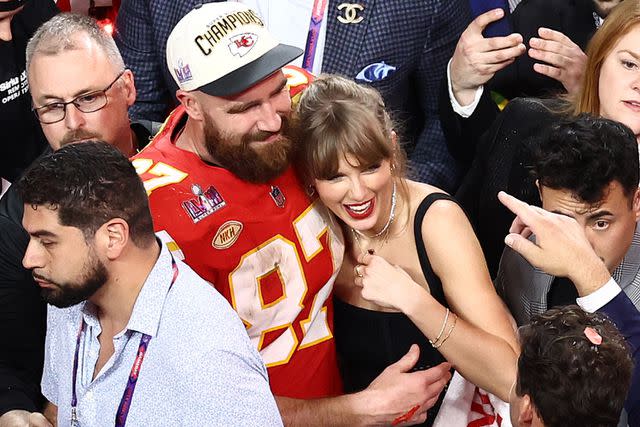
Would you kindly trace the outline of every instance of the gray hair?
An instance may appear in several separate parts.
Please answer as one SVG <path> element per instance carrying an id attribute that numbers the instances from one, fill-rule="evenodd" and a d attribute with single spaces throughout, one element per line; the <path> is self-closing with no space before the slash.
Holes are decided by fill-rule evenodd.
<path id="1" fill-rule="evenodd" d="M 63 51 L 81 49 L 75 36 L 79 33 L 84 33 L 102 49 L 112 65 L 118 69 L 124 69 L 125 65 L 121 55 L 112 37 L 99 27 L 93 18 L 75 13 L 59 13 L 40 26 L 28 42 L 26 50 L 26 69 L 28 70 L 34 54 L 56 55 Z"/>

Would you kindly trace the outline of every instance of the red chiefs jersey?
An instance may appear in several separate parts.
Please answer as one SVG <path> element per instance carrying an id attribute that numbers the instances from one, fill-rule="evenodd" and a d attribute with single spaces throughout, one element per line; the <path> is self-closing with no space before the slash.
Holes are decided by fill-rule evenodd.
<path id="1" fill-rule="evenodd" d="M 149 197 L 155 229 L 174 253 L 178 253 L 201 276 L 213 284 L 228 300 L 244 322 L 251 340 L 259 351 L 269 371 L 271 387 L 275 395 L 299 398 L 314 398 L 336 395 L 342 392 L 336 359 L 333 326 L 332 286 L 342 261 L 344 247 L 340 235 L 327 224 L 327 211 L 320 203 L 309 199 L 292 168 L 274 180 L 263 184 L 247 183 L 225 169 L 206 164 L 195 154 L 176 147 L 171 139 L 184 124 L 186 115 L 180 106 L 169 117 L 162 130 L 146 148 L 134 157 L 133 163 L 142 178 Z"/>

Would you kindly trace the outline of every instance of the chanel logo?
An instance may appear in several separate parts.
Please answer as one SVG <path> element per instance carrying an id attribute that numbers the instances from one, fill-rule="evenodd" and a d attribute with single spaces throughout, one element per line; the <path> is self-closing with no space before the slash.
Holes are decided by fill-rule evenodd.
<path id="1" fill-rule="evenodd" d="M 358 24 L 363 20 L 363 16 L 358 16 L 359 12 L 364 11 L 364 6 L 357 4 L 343 3 L 338 6 L 338 9 L 340 11 L 344 10 L 344 16 L 337 16 L 338 21 L 344 24 Z"/>

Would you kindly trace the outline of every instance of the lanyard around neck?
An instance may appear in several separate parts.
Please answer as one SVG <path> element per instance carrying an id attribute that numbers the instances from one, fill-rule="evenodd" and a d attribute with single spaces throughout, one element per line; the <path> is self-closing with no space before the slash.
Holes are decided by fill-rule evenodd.
<path id="1" fill-rule="evenodd" d="M 121 399 L 117 412 L 115 422 L 115 427 L 124 427 L 127 419 L 137 381 L 151 336 L 147 334 L 142 334 L 136 357 L 132 366 L 125 390 Z M 75 352 L 74 355 L 72 381 L 71 414 L 71 426 L 78 426 L 77 409 L 77 397 L 76 386 L 79 356 L 79 350 L 81 337 L 84 330 L 85 323 L 82 318 L 80 327 L 77 335 Z M 173 276 L 169 288 L 173 286 L 178 276 L 178 268 L 172 254 L 171 257 Z"/>
<path id="2" fill-rule="evenodd" d="M 319 37 L 325 10 L 328 0 L 314 0 L 306 44 L 305 47 L 302 63 L 302 68 L 311 73 L 313 71 L 313 67 L 317 45 Z"/>

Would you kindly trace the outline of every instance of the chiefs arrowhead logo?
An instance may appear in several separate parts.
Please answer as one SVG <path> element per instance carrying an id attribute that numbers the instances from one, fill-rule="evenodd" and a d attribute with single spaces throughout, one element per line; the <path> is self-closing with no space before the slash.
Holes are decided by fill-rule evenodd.
<path id="1" fill-rule="evenodd" d="M 243 33 L 230 38 L 230 42 L 228 45 L 231 53 L 241 57 L 247 54 L 254 46 L 258 39 L 258 35 L 251 33 Z"/>

